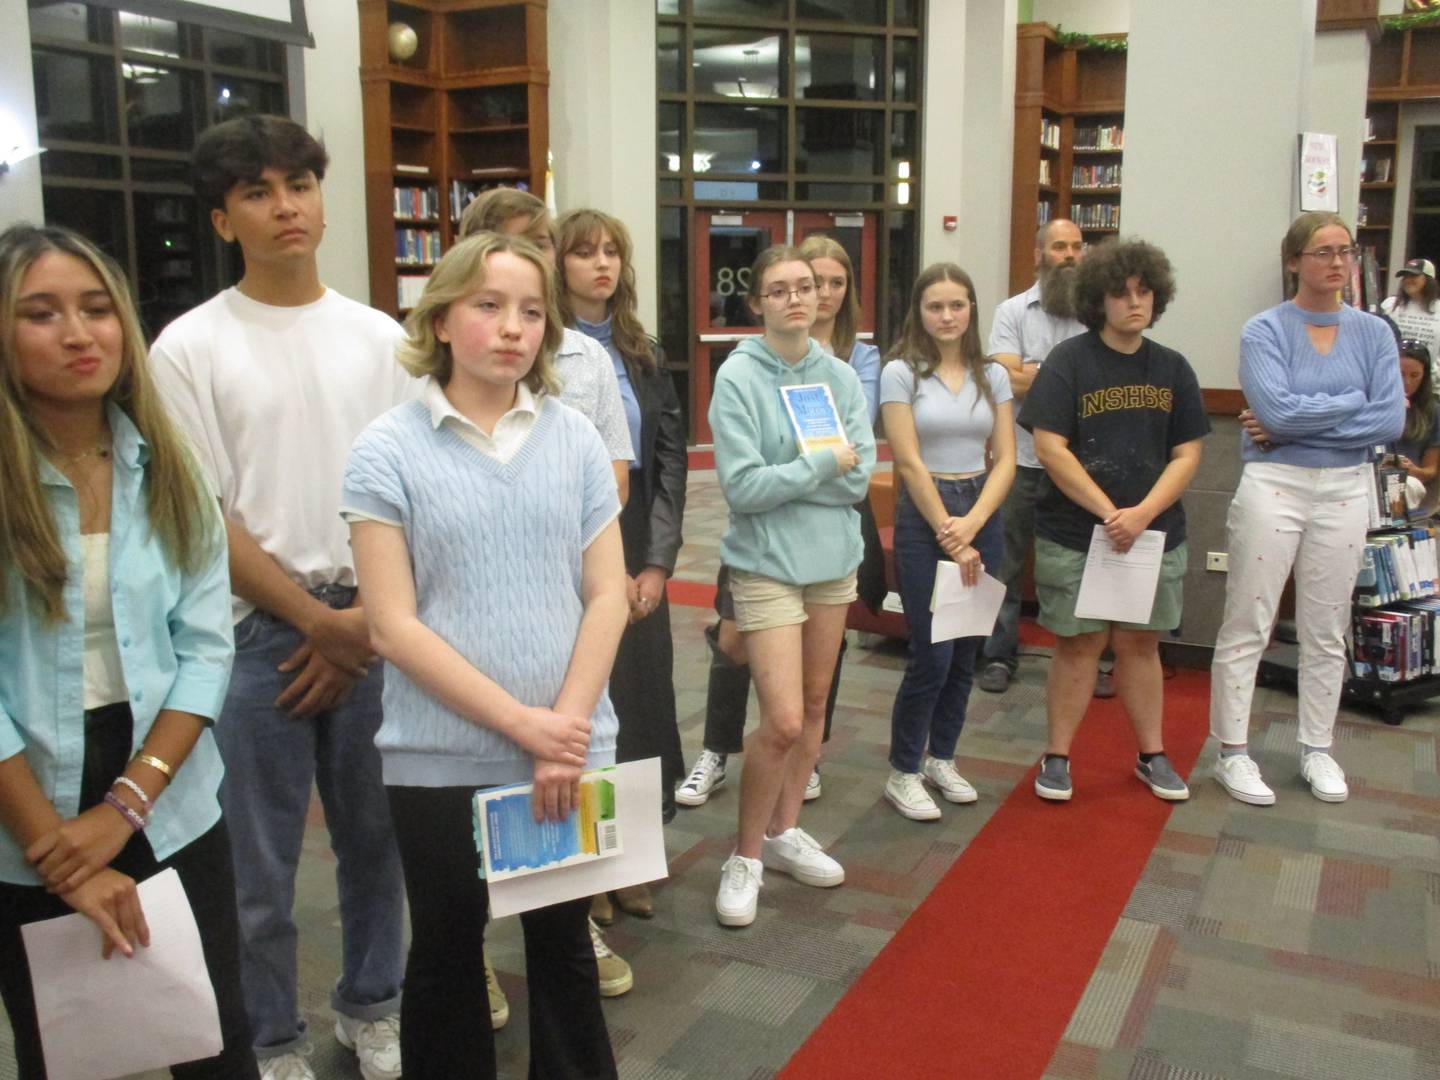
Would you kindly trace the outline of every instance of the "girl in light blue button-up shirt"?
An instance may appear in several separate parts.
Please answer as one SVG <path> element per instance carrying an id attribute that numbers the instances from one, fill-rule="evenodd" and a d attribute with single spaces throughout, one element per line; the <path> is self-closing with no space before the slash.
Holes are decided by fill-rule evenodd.
<path id="1" fill-rule="evenodd" d="M 206 1076 L 256 1075 L 238 986 L 233 881 L 217 795 L 223 768 L 209 726 L 223 703 L 233 651 L 226 547 L 218 510 L 149 385 L 138 320 L 113 265 L 86 241 L 65 230 L 16 226 L 0 234 L 0 459 L 0 722 L 0 988 L 13 1024 L 21 1075 L 38 1075 L 40 1048 L 19 925 L 77 910 L 96 924 L 104 954 L 147 946 L 150 931 L 136 884 L 173 865 L 191 900 L 217 995 L 225 1047 Z"/>

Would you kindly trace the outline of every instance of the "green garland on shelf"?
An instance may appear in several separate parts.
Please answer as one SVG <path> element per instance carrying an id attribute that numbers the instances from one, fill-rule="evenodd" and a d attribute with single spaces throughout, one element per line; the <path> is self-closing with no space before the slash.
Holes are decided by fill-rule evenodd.
<path id="1" fill-rule="evenodd" d="M 1440 25 L 1440 8 L 1431 10 L 1415 12 L 1384 17 L 1379 20 L 1382 31 L 1402 31 L 1408 29 L 1416 29 L 1434 25 Z"/>
<path id="2" fill-rule="evenodd" d="M 1057 23 L 1056 30 L 1056 40 L 1061 47 L 1080 49 L 1091 49 L 1116 52 L 1126 52 L 1128 45 L 1126 37 L 1114 38 L 1107 37 L 1102 38 L 1081 32 L 1066 32 Z"/>

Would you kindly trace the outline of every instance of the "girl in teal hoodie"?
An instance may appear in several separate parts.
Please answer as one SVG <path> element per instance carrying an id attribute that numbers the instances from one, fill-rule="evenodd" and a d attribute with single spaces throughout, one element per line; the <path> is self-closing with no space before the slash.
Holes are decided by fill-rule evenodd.
<path id="1" fill-rule="evenodd" d="M 735 852 L 724 864 L 716 908 L 721 925 L 743 926 L 753 922 L 764 867 L 787 873 L 803 883 L 823 887 L 842 884 L 845 872 L 798 824 L 799 808 L 818 753 L 827 696 L 849 604 L 856 598 L 855 573 L 863 550 L 854 504 L 866 494 L 876 453 L 863 386 L 852 368 L 824 352 L 808 335 L 818 313 L 814 274 L 796 248 L 776 246 L 761 253 L 752 270 L 747 301 L 764 323 L 764 335 L 743 340 L 718 371 L 709 411 L 719 481 L 731 511 L 720 558 L 730 569 L 737 625 L 744 637 L 760 704 L 760 728 L 748 741 L 741 785 L 739 827 Z M 780 388 L 815 384 L 828 385 L 848 446 L 802 454 Z"/>

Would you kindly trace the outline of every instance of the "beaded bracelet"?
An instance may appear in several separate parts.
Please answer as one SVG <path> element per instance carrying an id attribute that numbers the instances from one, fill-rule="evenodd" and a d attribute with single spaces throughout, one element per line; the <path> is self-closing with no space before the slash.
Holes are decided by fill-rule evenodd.
<path id="1" fill-rule="evenodd" d="M 142 811 L 147 821 L 153 809 L 153 802 L 140 785 L 128 777 L 122 775 L 117 777 L 111 786 L 120 785 L 126 787 L 136 795 L 142 804 Z"/>
<path id="2" fill-rule="evenodd" d="M 121 813 L 134 832 L 141 832 L 146 827 L 146 820 L 120 800 L 112 790 L 105 794 L 103 801 Z"/>
<path id="3" fill-rule="evenodd" d="M 162 773 L 169 780 L 174 780 L 174 769 L 167 763 L 153 755 L 141 753 L 135 756 L 134 760 L 147 765 Z"/>

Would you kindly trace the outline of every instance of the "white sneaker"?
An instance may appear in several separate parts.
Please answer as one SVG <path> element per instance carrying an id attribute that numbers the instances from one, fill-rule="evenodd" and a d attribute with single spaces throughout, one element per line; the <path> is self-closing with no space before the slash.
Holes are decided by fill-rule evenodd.
<path id="1" fill-rule="evenodd" d="M 488 954 L 482 950 L 482 955 L 486 981 L 488 1001 L 492 1030 L 499 1030 L 505 1026 L 508 1021 L 510 1013 L 507 997 L 499 984 L 493 968 L 488 958 Z"/>
<path id="2" fill-rule="evenodd" d="M 258 1062 L 260 1071 L 260 1080 L 316 1080 L 315 1074 L 306 1060 L 311 1047 L 307 1046 L 300 1051 L 294 1051 L 263 1059 Z"/>
<path id="3" fill-rule="evenodd" d="M 943 797 L 951 803 L 964 804 L 973 803 L 978 800 L 978 794 L 975 788 L 959 774 L 951 760 L 939 759 L 926 754 L 922 766 L 923 778 L 938 789 Z"/>
<path id="4" fill-rule="evenodd" d="M 1318 799 L 1328 802 L 1344 802 L 1348 797 L 1348 787 L 1343 770 L 1327 752 L 1317 751 L 1303 754 L 1301 760 L 1301 775 L 1310 785 L 1312 794 Z"/>
<path id="5" fill-rule="evenodd" d="M 941 810 L 926 790 L 919 773 L 907 773 L 892 769 L 884 789 L 884 796 L 902 816 L 912 820 L 935 820 L 941 818 Z"/>
<path id="6" fill-rule="evenodd" d="M 715 904 L 718 921 L 723 926 L 740 927 L 750 925 L 755 920 L 759 890 L 763 882 L 763 865 L 761 861 L 732 854 L 723 865 L 721 881 Z"/>
<path id="7" fill-rule="evenodd" d="M 1247 804 L 1264 806 L 1273 805 L 1276 800 L 1275 792 L 1263 782 L 1258 766 L 1248 754 L 1218 757 L 1214 769 L 1215 777 L 1232 797 Z"/>
<path id="8" fill-rule="evenodd" d="M 707 750 L 702 750 L 690 774 L 675 792 L 675 801 L 680 805 L 691 807 L 703 805 L 714 791 L 724 784 L 726 777 L 726 756 Z"/>
<path id="9" fill-rule="evenodd" d="M 833 887 L 844 883 L 844 871 L 838 862 L 828 855 L 814 839 L 798 827 L 792 827 L 776 837 L 765 836 L 762 841 L 761 861 L 765 867 L 787 873 L 801 883 L 819 887 Z"/>
<path id="10" fill-rule="evenodd" d="M 337 1016 L 335 1027 L 336 1040 L 344 1047 L 356 1053 L 361 1075 L 367 1080 L 398 1080 L 402 1073 L 399 1036 L 400 1026 L 399 1015 L 393 1014 L 374 1021 L 357 1020 L 343 1015 Z"/>
<path id="11" fill-rule="evenodd" d="M 819 798 L 822 793 L 822 786 L 818 766 L 813 768 L 804 793 L 803 800 L 807 802 Z"/>

